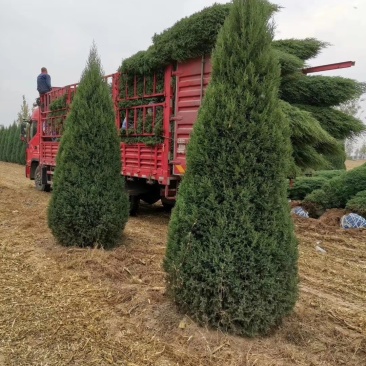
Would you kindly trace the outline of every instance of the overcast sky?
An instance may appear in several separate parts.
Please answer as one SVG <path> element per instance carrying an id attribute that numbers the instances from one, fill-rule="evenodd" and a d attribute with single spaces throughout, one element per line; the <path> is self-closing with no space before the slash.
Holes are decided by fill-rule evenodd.
<path id="1" fill-rule="evenodd" d="M 150 46 L 153 33 L 158 33 L 171 26 L 180 19 L 216 2 L 225 3 L 225 0 L 106 0 L 0 0 L 0 124 L 8 125 L 15 119 L 20 108 L 23 93 L 30 105 L 37 96 L 36 85 L 36 78 L 42 66 L 47 67 L 52 79 L 52 86 L 61 86 L 78 82 L 86 61 L 92 41 L 96 42 L 105 72 L 109 74 L 115 72 L 123 59 Z M 366 48 L 364 39 L 366 32 L 366 0 L 278 0 L 274 2 L 284 7 L 275 18 L 277 25 L 277 38 L 298 38 L 313 37 L 330 42 L 333 46 L 324 51 L 317 59 L 309 61 L 311 65 L 316 65 L 351 60 L 356 62 L 356 67 L 326 73 L 329 75 L 338 75 L 366 82 Z"/>

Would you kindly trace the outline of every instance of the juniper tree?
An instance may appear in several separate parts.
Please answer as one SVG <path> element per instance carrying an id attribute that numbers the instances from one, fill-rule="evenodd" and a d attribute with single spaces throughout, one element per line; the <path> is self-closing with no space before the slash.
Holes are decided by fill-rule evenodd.
<path id="1" fill-rule="evenodd" d="M 10 162 L 14 163 L 18 163 L 18 155 L 19 149 L 18 151 L 20 139 L 20 126 L 16 123 L 14 123 L 12 127 L 11 145 L 10 152 Z"/>
<path id="2" fill-rule="evenodd" d="M 1 160 L 5 162 L 6 160 L 7 162 L 7 155 L 8 141 L 10 130 L 10 126 L 6 126 L 8 127 L 4 127 L 2 141 L 1 139 L 0 152 Z"/>
<path id="3" fill-rule="evenodd" d="M 13 124 L 8 127 L 8 131 L 7 136 L 5 148 L 5 157 L 4 161 L 9 162 L 13 162 L 13 149 L 15 138 L 16 128 L 16 124 L 14 120 Z"/>
<path id="4" fill-rule="evenodd" d="M 24 119 L 25 120 L 29 120 L 31 116 L 30 111 L 30 109 L 27 103 L 24 94 L 22 97 L 22 103 L 19 111 L 17 117 L 17 122 L 18 126 L 17 137 L 18 135 L 16 150 L 16 156 L 15 158 L 17 163 L 25 165 L 26 155 L 26 144 L 20 140 L 19 135 L 20 137 L 20 127 Z"/>
<path id="5" fill-rule="evenodd" d="M 116 245 L 120 239 L 122 231 L 128 219 L 128 199 L 121 173 L 120 145 L 114 121 L 114 113 L 112 101 L 107 84 L 102 78 L 103 74 L 99 57 L 94 45 L 91 50 L 86 67 L 83 72 L 77 92 L 73 100 L 71 111 L 66 121 L 66 128 L 61 140 L 54 177 L 53 192 L 48 211 L 48 224 L 57 240 L 64 246 L 76 245 L 81 247 L 99 245 L 107 248 Z"/>
<path id="6" fill-rule="evenodd" d="M 3 161 L 3 156 L 4 144 L 6 133 L 6 128 L 2 125 L 0 125 L 0 161 Z"/>
<path id="7" fill-rule="evenodd" d="M 291 312 L 297 299 L 297 246 L 287 200 L 285 178 L 290 156 L 289 126 L 281 111 L 278 96 L 280 81 L 280 65 L 271 45 L 273 35 L 267 2 L 263 0 L 234 0 L 231 11 L 219 35 L 212 59 L 213 65 L 212 78 L 199 114 L 187 152 L 187 169 L 170 222 L 167 248 L 164 266 L 167 273 L 167 291 L 182 311 L 186 312 L 199 322 L 238 334 L 251 336 L 267 333 L 281 322 L 282 318 Z"/>

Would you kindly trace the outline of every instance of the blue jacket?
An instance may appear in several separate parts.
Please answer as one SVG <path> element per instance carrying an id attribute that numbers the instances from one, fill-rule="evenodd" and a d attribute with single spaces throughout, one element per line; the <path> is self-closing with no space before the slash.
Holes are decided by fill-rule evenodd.
<path id="1" fill-rule="evenodd" d="M 52 87 L 51 86 L 51 79 L 49 75 L 45 73 L 41 73 L 37 78 L 37 89 L 40 94 L 43 94 L 48 92 L 51 91 Z"/>

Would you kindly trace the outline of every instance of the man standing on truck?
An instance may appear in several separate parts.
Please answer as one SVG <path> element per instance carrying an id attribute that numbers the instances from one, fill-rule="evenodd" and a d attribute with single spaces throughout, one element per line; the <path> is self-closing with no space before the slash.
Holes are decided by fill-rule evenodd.
<path id="1" fill-rule="evenodd" d="M 46 93 L 52 90 L 51 83 L 51 78 L 47 71 L 48 70 L 44 67 L 42 67 L 41 70 L 41 74 L 38 75 L 37 80 L 37 89 L 40 95 L 41 96 Z"/>
<path id="2" fill-rule="evenodd" d="M 44 102 L 42 96 L 48 92 L 52 90 L 51 83 L 51 78 L 49 74 L 48 73 L 47 68 L 43 67 L 41 69 L 41 74 L 38 75 L 37 80 L 37 89 L 39 93 L 40 97 L 36 99 L 37 105 L 41 107 L 41 111 L 43 111 L 44 107 Z"/>

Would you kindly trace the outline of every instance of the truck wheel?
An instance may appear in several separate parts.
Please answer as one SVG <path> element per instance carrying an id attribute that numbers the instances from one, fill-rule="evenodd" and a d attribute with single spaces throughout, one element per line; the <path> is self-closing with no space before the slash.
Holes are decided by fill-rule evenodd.
<path id="1" fill-rule="evenodd" d="M 129 196 L 130 204 L 130 216 L 137 216 L 138 211 L 139 209 L 140 197 L 138 196 Z"/>
<path id="2" fill-rule="evenodd" d="M 42 169 L 40 165 L 38 165 L 35 171 L 34 177 L 35 181 L 35 186 L 38 191 L 44 191 L 49 192 L 50 190 L 50 185 L 48 184 L 42 184 Z"/>

